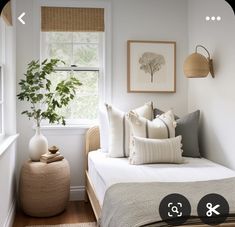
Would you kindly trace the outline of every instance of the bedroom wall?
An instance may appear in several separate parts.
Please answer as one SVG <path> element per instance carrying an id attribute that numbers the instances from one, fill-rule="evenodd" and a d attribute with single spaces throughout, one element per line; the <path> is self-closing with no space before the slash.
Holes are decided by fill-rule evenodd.
<path id="1" fill-rule="evenodd" d="M 235 169 L 235 154 L 234 150 L 235 144 L 234 136 L 235 120 L 235 88 L 234 90 L 235 78 L 234 76 L 235 72 L 235 52 L 235 21 L 234 14 L 231 7 L 223 0 L 189 0 L 189 53 L 193 52 L 196 44 L 201 44 L 208 48 L 214 60 L 215 76 L 214 80 L 210 75 L 204 79 L 189 79 L 188 105 L 189 111 L 200 109 L 202 113 L 201 132 L 200 131 L 201 143 L 201 150 L 206 157 L 214 161 Z M 221 16 L 222 20 L 219 22 L 206 21 L 205 16 Z"/>
<path id="2" fill-rule="evenodd" d="M 111 4 L 112 52 L 112 75 L 110 75 L 112 80 L 112 101 L 114 105 L 125 110 L 141 105 L 149 100 L 153 100 L 156 105 L 164 110 L 173 107 L 178 115 L 182 115 L 187 112 L 187 79 L 183 77 L 182 66 L 184 58 L 187 54 L 188 50 L 187 21 L 187 0 L 106 0 L 83 1 L 71 0 L 55 0 L 57 4 L 64 5 L 81 3 L 86 4 L 106 3 Z M 163 94 L 159 93 L 153 94 L 127 94 L 127 80 L 127 39 L 144 40 L 172 40 L 177 42 L 177 92 L 174 94 Z M 84 191 L 84 174 L 83 170 L 84 154 L 84 138 L 87 127 L 67 128 L 52 128 L 43 130 L 50 144 L 55 144 L 59 146 L 64 156 L 69 160 L 71 168 L 71 199 L 82 199 Z M 25 21 L 27 21 L 25 26 L 17 22 L 17 83 L 21 79 L 28 62 L 39 56 L 39 42 L 35 41 L 39 38 L 37 36 L 35 40 L 35 24 L 38 24 L 39 18 L 35 18 L 35 8 L 38 2 L 51 3 L 53 0 L 42 1 L 44 0 L 20 0 L 17 4 L 17 16 L 26 11 Z M 19 151 L 18 162 L 18 175 L 22 164 L 28 157 L 28 142 L 34 133 L 31 122 L 24 116 L 20 114 L 27 105 L 17 101 L 17 126 L 20 136 L 18 146 Z M 17 85 L 17 93 L 20 88 Z"/>
<path id="3" fill-rule="evenodd" d="M 185 55 L 186 56 L 188 49 L 187 14 L 187 1 L 183 0 L 150 0 L 146 1 L 142 0 L 112 0 L 112 13 L 113 21 L 112 25 L 113 33 L 113 42 L 112 46 L 113 60 L 113 103 L 120 108 L 126 110 L 142 105 L 145 102 L 150 100 L 154 101 L 155 106 L 164 110 L 171 108 L 173 108 L 178 115 L 184 115 L 187 111 L 187 80 L 183 75 L 182 66 Z M 177 55 L 176 59 L 177 75 L 177 82 L 176 86 L 177 92 L 174 94 L 154 93 L 150 94 L 146 93 L 127 93 L 127 40 L 133 40 L 176 41 L 176 51 Z"/>
<path id="4" fill-rule="evenodd" d="M 4 96 L 5 100 L 4 117 L 4 122 L 5 136 L 2 138 L 0 138 L 0 227 L 10 227 L 13 225 L 16 203 L 16 195 L 15 191 L 16 181 L 16 146 L 15 141 L 17 137 L 16 132 L 16 119 L 15 82 L 15 41 L 15 27 L 9 26 L 6 25 L 0 17 L 0 62 L 4 67 Z M 13 20 L 14 25 L 15 23 L 15 0 L 11 0 L 12 8 Z"/>

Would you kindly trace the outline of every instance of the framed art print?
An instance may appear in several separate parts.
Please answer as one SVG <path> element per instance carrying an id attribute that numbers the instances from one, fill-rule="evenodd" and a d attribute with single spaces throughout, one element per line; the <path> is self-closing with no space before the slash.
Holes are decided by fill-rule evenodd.
<path id="1" fill-rule="evenodd" d="M 176 42 L 168 41 L 169 42 L 159 41 L 137 41 L 129 40 L 128 43 L 128 79 L 128 92 L 172 92 L 172 93 L 176 92 Z"/>

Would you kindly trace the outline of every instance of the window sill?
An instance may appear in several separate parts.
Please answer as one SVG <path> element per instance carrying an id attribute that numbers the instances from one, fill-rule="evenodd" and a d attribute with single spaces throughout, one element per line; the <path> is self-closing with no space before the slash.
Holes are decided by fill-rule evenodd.
<path id="1" fill-rule="evenodd" d="M 4 137 L 2 141 L 0 143 L 0 158 L 5 152 L 5 150 L 6 152 L 8 148 L 15 142 L 19 135 L 20 134 L 17 134 L 13 135 Z"/>
<path id="2" fill-rule="evenodd" d="M 86 130 L 95 125 L 93 124 L 78 124 L 80 125 L 76 124 L 78 125 L 64 125 L 66 126 L 60 125 L 42 125 L 41 128 L 43 130 L 84 130 L 82 129 Z"/>
<path id="3" fill-rule="evenodd" d="M 46 136 L 52 135 L 55 136 L 75 135 L 84 135 L 90 127 L 94 126 L 96 124 L 82 124 L 84 125 L 78 124 L 80 125 L 65 125 L 67 126 L 59 125 L 42 125 L 41 128 L 41 132 Z"/>

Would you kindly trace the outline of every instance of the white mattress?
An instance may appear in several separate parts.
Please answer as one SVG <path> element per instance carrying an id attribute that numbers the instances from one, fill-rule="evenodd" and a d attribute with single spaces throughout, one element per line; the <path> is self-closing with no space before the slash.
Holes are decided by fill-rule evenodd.
<path id="1" fill-rule="evenodd" d="M 184 164 L 160 164 L 138 165 L 130 165 L 127 158 L 111 158 L 107 157 L 107 154 L 102 152 L 99 150 L 90 152 L 88 158 L 88 170 L 90 178 L 93 184 L 93 186 L 101 206 L 102 206 L 105 192 L 110 186 L 116 183 L 131 182 L 185 182 L 200 181 L 222 179 L 226 178 L 235 177 L 235 172 L 225 167 L 215 163 L 203 158 L 185 158 Z"/>

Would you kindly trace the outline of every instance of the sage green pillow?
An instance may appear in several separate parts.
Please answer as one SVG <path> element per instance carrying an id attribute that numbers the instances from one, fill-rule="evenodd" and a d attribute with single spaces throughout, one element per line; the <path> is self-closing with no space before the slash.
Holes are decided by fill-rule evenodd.
<path id="1" fill-rule="evenodd" d="M 191 113 L 187 115 L 176 120 L 177 124 L 176 129 L 176 136 L 182 135 L 182 140 L 183 148 L 182 146 L 183 152 L 183 156 L 188 157 L 199 158 L 201 157 L 199 149 L 199 141 L 198 137 L 199 131 L 199 125 L 200 111 L 198 110 L 196 111 Z"/>
<path id="2" fill-rule="evenodd" d="M 201 157 L 199 147 L 199 140 L 198 136 L 199 132 L 199 127 L 200 109 L 196 111 L 188 114 L 180 118 L 179 119 L 176 115 L 175 117 L 177 124 L 176 128 L 175 129 L 175 136 L 177 136 L 181 135 L 182 136 L 182 140 L 183 148 L 182 146 L 183 152 L 183 156 L 188 157 L 199 158 Z M 161 114 L 163 111 L 158 109 L 154 109 L 154 116 Z"/>

